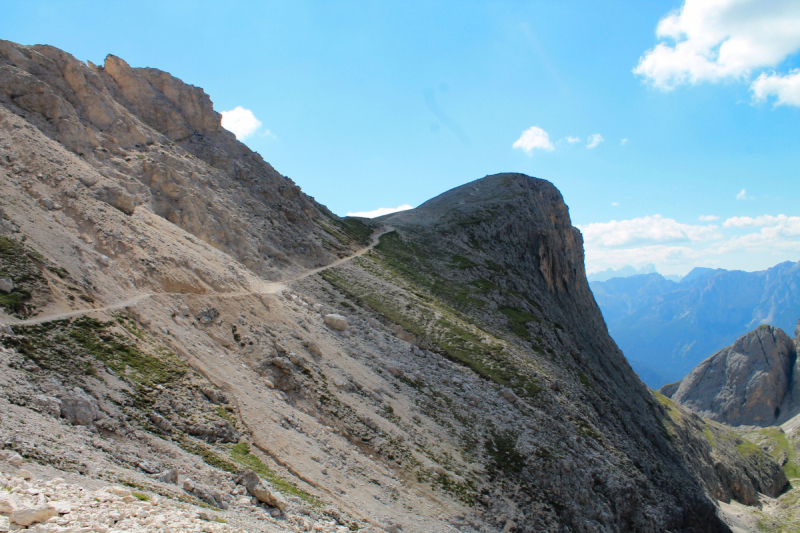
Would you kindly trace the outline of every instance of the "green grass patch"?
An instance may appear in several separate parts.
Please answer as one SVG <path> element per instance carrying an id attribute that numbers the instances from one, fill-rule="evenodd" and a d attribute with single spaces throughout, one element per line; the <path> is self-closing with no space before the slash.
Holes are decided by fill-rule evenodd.
<path id="1" fill-rule="evenodd" d="M 259 458 L 251 453 L 248 443 L 241 442 L 235 445 L 231 449 L 231 456 L 236 462 L 245 467 L 251 469 L 261 477 L 265 479 L 277 489 L 284 493 L 299 497 L 311 505 L 316 507 L 320 507 L 324 504 L 320 499 L 308 493 L 287 480 L 279 476 L 265 465 Z"/>
<path id="2" fill-rule="evenodd" d="M 526 371 L 513 361 L 510 355 L 503 351 L 504 343 L 472 323 L 448 303 L 458 294 L 458 290 L 451 290 L 448 298 L 427 292 L 423 289 L 430 287 L 428 274 L 414 269 L 406 261 L 415 261 L 420 254 L 392 233 L 381 238 L 382 251 L 376 262 L 390 272 L 399 276 L 409 285 L 405 287 L 413 296 L 413 303 L 402 307 L 385 295 L 377 293 L 371 286 L 348 280 L 335 270 L 328 270 L 320 274 L 324 279 L 346 293 L 349 297 L 374 310 L 435 347 L 436 351 L 471 368 L 482 376 L 503 386 L 511 387 L 521 397 L 532 397 L 543 390 L 535 380 L 526 378 Z M 362 266 L 375 275 L 386 277 L 386 271 L 368 267 L 371 260 L 365 260 Z M 398 283 L 397 279 L 389 279 L 394 283 Z M 489 342 L 483 342 L 488 336 Z"/>
<path id="3" fill-rule="evenodd" d="M 174 440 L 180 447 L 189 453 L 199 456 L 205 463 L 215 468 L 234 474 L 236 474 L 240 469 L 237 465 L 221 457 L 206 447 L 196 443 L 186 436 L 182 435 Z"/>
<path id="4" fill-rule="evenodd" d="M 227 406 L 221 406 L 221 405 L 216 408 L 217 415 L 221 418 L 228 421 L 235 429 L 237 426 L 237 422 L 231 411 L 233 407 Z"/>
<path id="5" fill-rule="evenodd" d="M 11 293 L 0 293 L 0 307 L 4 307 L 8 313 L 15 315 L 19 313 L 23 310 L 25 305 L 31 298 L 31 292 L 27 290 L 15 288 Z"/>
<path id="6" fill-rule="evenodd" d="M 341 223 L 349 234 L 355 238 L 359 242 L 364 245 L 370 244 L 370 238 L 374 229 L 357 218 L 350 217 L 346 217 L 341 219 Z"/>
<path id="7" fill-rule="evenodd" d="M 745 457 L 748 457 L 754 454 L 762 453 L 759 447 L 750 441 L 742 438 L 737 442 L 735 446 L 739 453 Z"/>
<path id="8" fill-rule="evenodd" d="M 455 254 L 457 255 L 452 255 L 451 260 L 451 264 L 455 267 L 459 269 L 464 269 L 473 268 L 478 266 L 478 264 L 474 262 L 463 256 Z"/>
<path id="9" fill-rule="evenodd" d="M 482 278 L 481 279 L 475 280 L 469 283 L 479 292 L 482 293 L 487 293 L 493 291 L 501 291 L 501 288 L 497 285 L 489 280 Z"/>
<path id="10" fill-rule="evenodd" d="M 46 262 L 42 255 L 26 246 L 23 239 L 18 240 L 5 236 L 0 236 L 0 278 L 6 278 L 12 280 L 15 286 L 14 290 L 10 293 L 0 293 L 0 307 L 5 308 L 6 312 L 15 315 L 19 314 L 29 302 L 34 291 L 46 289 L 47 285 L 43 273 Z"/>
<path id="11" fill-rule="evenodd" d="M 771 455 L 776 459 L 780 459 L 785 452 L 787 460 L 783 467 L 784 472 L 788 479 L 800 478 L 800 467 L 798 464 L 798 456 L 796 448 L 789 440 L 788 436 L 779 427 L 770 427 L 757 430 L 758 433 L 767 437 L 773 441 Z"/>
<path id="12" fill-rule="evenodd" d="M 491 460 L 489 467 L 490 472 L 496 473 L 501 472 L 513 474 L 519 473 L 526 465 L 524 456 L 519 453 L 516 448 L 516 443 L 519 435 L 511 431 L 497 432 L 493 430 L 484 445 L 487 454 Z"/>
<path id="13" fill-rule="evenodd" d="M 132 491 L 132 495 L 137 499 L 141 501 L 150 501 L 151 497 L 149 495 L 136 491 Z"/>
<path id="14" fill-rule="evenodd" d="M 149 353 L 139 348 L 124 332 L 114 329 L 115 322 L 106 322 L 84 316 L 71 320 L 66 319 L 26 326 L 15 326 L 17 337 L 4 339 L 5 347 L 13 347 L 43 368 L 59 372 L 63 376 L 93 375 L 95 362 L 104 363 L 117 375 L 126 377 L 141 385 L 150 387 L 175 381 L 183 377 L 189 368 L 166 348 L 154 348 L 154 353 Z"/>
<path id="15" fill-rule="evenodd" d="M 712 449 L 715 447 L 715 439 L 713 434 L 711 430 L 707 427 L 703 428 L 703 433 L 705 437 Z"/>
<path id="16" fill-rule="evenodd" d="M 69 276 L 69 274 L 67 270 L 61 267 L 55 266 L 49 266 L 48 269 L 52 272 L 56 274 L 59 278 L 63 279 Z"/>

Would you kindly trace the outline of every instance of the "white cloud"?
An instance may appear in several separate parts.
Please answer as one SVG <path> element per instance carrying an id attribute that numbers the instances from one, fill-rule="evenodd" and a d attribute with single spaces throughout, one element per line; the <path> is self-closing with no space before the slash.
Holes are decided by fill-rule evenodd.
<path id="1" fill-rule="evenodd" d="M 587 148 L 590 149 L 594 148 L 604 141 L 604 139 L 601 134 L 594 134 L 588 136 L 587 141 L 588 141 Z"/>
<path id="2" fill-rule="evenodd" d="M 262 125 L 262 124 L 254 115 L 251 110 L 238 106 L 231 110 L 221 112 L 222 118 L 221 123 L 222 127 L 234 133 L 238 140 L 244 140 L 255 134 Z M 267 129 L 266 134 L 271 134 Z"/>
<path id="3" fill-rule="evenodd" d="M 623 146 L 627 144 L 628 142 L 628 138 L 623 138 L 620 143 L 621 146 Z"/>
<path id="4" fill-rule="evenodd" d="M 783 261 L 797 261 L 800 257 L 800 216 L 788 216 L 781 214 L 753 217 L 729 217 L 721 226 L 681 224 L 674 220 L 658 216 L 577 226 L 584 234 L 587 272 L 654 262 L 658 271 L 664 273 L 685 273 L 697 266 L 720 267 L 730 269 L 763 270 Z M 710 221 L 711 216 L 701 217 Z"/>
<path id="5" fill-rule="evenodd" d="M 617 207 L 615 206 L 619 206 L 619 203 L 617 202 L 612 202 L 611 205 Z"/>
<path id="6" fill-rule="evenodd" d="M 533 149 L 539 149 L 547 151 L 551 151 L 556 148 L 550 140 L 547 132 L 536 126 L 534 126 L 524 131 L 519 139 L 511 147 L 521 149 L 529 155 L 532 155 Z"/>
<path id="7" fill-rule="evenodd" d="M 787 105 L 800 106 L 800 69 L 793 69 L 786 75 L 777 74 L 773 72 L 769 74 L 763 73 L 752 83 L 750 88 L 753 93 L 753 101 L 766 101 L 771 97 L 775 97 L 775 105 Z"/>
<path id="8" fill-rule="evenodd" d="M 391 208 L 383 207 L 370 211 L 360 212 L 348 212 L 346 216 L 358 217 L 367 218 L 374 218 L 385 215 L 406 210 L 413 209 L 411 205 L 407 204 L 403 204 L 395 208 Z"/>
<path id="9" fill-rule="evenodd" d="M 719 217 L 714 215 L 704 215 L 699 217 L 700 222 L 701 221 L 714 221 L 719 220 Z"/>
<path id="10" fill-rule="evenodd" d="M 571 144 L 576 143 L 581 141 L 580 137 L 574 136 L 567 136 L 566 141 Z"/>
<path id="11" fill-rule="evenodd" d="M 705 81 L 714 82 L 732 79 L 748 79 L 754 70 L 778 66 L 787 57 L 800 49 L 800 3 L 795 0 L 686 0 L 681 8 L 668 14 L 658 23 L 656 34 L 662 41 L 642 56 L 633 72 L 643 77 L 657 87 L 668 91 L 682 84 L 693 84 Z"/>
<path id="12" fill-rule="evenodd" d="M 682 224 L 671 218 L 665 218 L 659 215 L 645 217 L 619 221 L 613 220 L 606 223 L 595 223 L 577 226 L 582 231 L 587 246 L 617 247 L 638 243 L 694 242 L 722 237 L 716 226 Z"/>
<path id="13" fill-rule="evenodd" d="M 776 216 L 770 215 L 765 215 L 753 218 L 748 216 L 738 217 L 733 217 L 726 219 L 723 226 L 727 228 L 736 227 L 734 228 L 753 227 L 767 227 L 782 226 L 788 228 L 794 227 L 800 232 L 800 217 L 790 217 L 780 214 Z"/>
<path id="14" fill-rule="evenodd" d="M 742 189 L 738 194 L 737 192 L 736 199 L 739 200 L 750 200 L 754 199 L 754 197 L 747 195 L 746 189 Z"/>

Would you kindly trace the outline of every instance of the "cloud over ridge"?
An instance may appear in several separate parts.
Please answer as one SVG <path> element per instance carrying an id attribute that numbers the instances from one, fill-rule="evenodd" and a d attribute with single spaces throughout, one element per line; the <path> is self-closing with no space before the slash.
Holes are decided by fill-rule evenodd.
<path id="1" fill-rule="evenodd" d="M 371 211 L 355 212 L 348 212 L 346 216 L 349 216 L 365 218 L 375 218 L 381 216 L 406 210 L 413 209 L 412 205 L 404 204 L 394 208 L 381 207 Z"/>
<path id="2" fill-rule="evenodd" d="M 234 133 L 238 140 L 244 140 L 254 135 L 263 124 L 257 119 L 251 110 L 238 106 L 231 110 L 221 112 L 222 118 L 221 123 L 222 127 Z"/>

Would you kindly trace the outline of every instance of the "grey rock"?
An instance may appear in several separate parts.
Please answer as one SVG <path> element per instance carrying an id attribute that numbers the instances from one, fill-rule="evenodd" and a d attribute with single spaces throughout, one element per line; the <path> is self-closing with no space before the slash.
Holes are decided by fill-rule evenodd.
<path id="1" fill-rule="evenodd" d="M 5 293 L 9 293 L 14 290 L 15 286 L 12 280 L 8 278 L 0 278 L 0 291 Z"/>
<path id="2" fill-rule="evenodd" d="M 90 425 L 99 418 L 100 413 L 95 399 L 87 394 L 83 389 L 76 387 L 72 390 L 61 397 L 61 415 L 73 424 L 86 426 Z"/>
<path id="3" fill-rule="evenodd" d="M 168 420 L 164 417 L 156 413 L 150 412 L 152 413 L 148 413 L 148 417 L 154 425 L 167 434 L 171 434 L 174 430 L 173 424 Z"/>
<path id="4" fill-rule="evenodd" d="M 63 402 L 57 398 L 45 395 L 36 395 L 33 399 L 32 404 L 37 410 L 41 412 L 57 418 L 61 415 Z"/>
<path id="5" fill-rule="evenodd" d="M 203 388 L 202 391 L 205 396 L 213 403 L 220 405 L 229 403 L 229 400 L 226 395 L 222 392 L 218 390 L 209 388 Z"/>
<path id="6" fill-rule="evenodd" d="M 260 501 L 278 509 L 283 512 L 289 504 L 281 495 L 266 484 L 253 470 L 247 469 L 237 475 L 235 482 L 246 487 L 249 493 Z"/>
<path id="7" fill-rule="evenodd" d="M 170 469 L 160 473 L 158 478 L 161 482 L 174 484 L 178 484 L 178 471 L 174 469 Z"/>
<path id="8" fill-rule="evenodd" d="M 746 425 L 769 426 L 792 415 L 800 405 L 786 404 L 784 400 L 790 399 L 796 355 L 796 346 L 783 330 L 765 325 L 739 338 L 733 345 L 718 352 L 701 363 L 683 380 L 672 396 L 673 400 L 705 417 L 733 425 Z"/>
<path id="9" fill-rule="evenodd" d="M 333 329 L 340 331 L 344 331 L 347 330 L 348 326 L 347 320 L 344 316 L 337 314 L 327 314 L 324 318 L 324 323 Z"/>

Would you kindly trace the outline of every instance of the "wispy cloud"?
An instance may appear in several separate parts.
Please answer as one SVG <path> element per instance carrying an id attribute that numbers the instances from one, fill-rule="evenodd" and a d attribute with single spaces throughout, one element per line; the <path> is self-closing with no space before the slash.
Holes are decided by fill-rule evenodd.
<path id="1" fill-rule="evenodd" d="M 581 141 L 580 137 L 574 136 L 567 136 L 566 139 L 567 142 L 571 144 L 577 143 Z"/>
<path id="2" fill-rule="evenodd" d="M 781 261 L 800 259 L 800 216 L 773 215 L 729 217 L 721 226 L 686 224 L 656 215 L 632 219 L 582 225 L 578 226 L 584 236 L 587 272 L 592 272 L 609 268 L 619 268 L 625 265 L 638 265 L 653 262 L 661 273 L 685 273 L 695 266 L 710 266 L 728 268 L 739 268 L 751 270 L 767 268 Z M 702 221 L 719 220 L 717 216 L 701 216 Z"/>
<path id="3" fill-rule="evenodd" d="M 719 217 L 714 215 L 703 215 L 699 217 L 700 222 L 701 221 L 714 221 L 719 220 Z"/>
<path id="4" fill-rule="evenodd" d="M 763 72 L 751 85 L 751 90 L 753 93 L 753 100 L 757 102 L 765 101 L 774 97 L 775 106 L 784 105 L 800 106 L 800 69 L 795 69 L 784 75 L 773 72 L 769 74 Z"/>
<path id="5" fill-rule="evenodd" d="M 620 145 L 623 146 L 627 144 L 629 140 L 628 138 L 624 138 L 620 141 Z"/>
<path id="6" fill-rule="evenodd" d="M 660 215 L 654 215 L 634 219 L 579 225 L 586 243 L 606 247 L 611 247 L 650 242 L 656 243 L 671 242 L 692 242 L 721 237 L 716 226 L 682 224 L 671 218 L 665 218 Z"/>
<path id="7" fill-rule="evenodd" d="M 348 212 L 346 216 L 358 217 L 365 218 L 375 218 L 381 216 L 407 210 L 414 208 L 408 204 L 404 204 L 394 208 L 382 207 L 371 211 L 357 212 Z"/>
<path id="8" fill-rule="evenodd" d="M 262 126 L 262 122 L 257 119 L 251 110 L 238 106 L 231 110 L 221 112 L 222 118 L 221 123 L 222 127 L 234 133 L 238 140 L 244 140 L 254 135 Z M 271 134 L 268 129 L 263 132 L 270 136 Z"/>
<path id="9" fill-rule="evenodd" d="M 588 141 L 587 145 L 587 149 L 592 149 L 596 147 L 605 140 L 602 135 L 598 133 L 599 134 L 593 134 L 588 136 L 587 141 Z"/>
<path id="10" fill-rule="evenodd" d="M 547 132 L 541 128 L 534 126 L 522 132 L 520 138 L 512 144 L 512 148 L 519 149 L 530 155 L 536 150 L 552 151 L 556 149 L 551 141 Z"/>
<path id="11" fill-rule="evenodd" d="M 748 195 L 746 191 L 746 189 L 742 189 L 738 194 L 737 192 L 736 199 L 739 200 L 752 200 L 755 198 L 753 197 Z"/>
<path id="12" fill-rule="evenodd" d="M 723 224 L 724 227 L 770 227 L 781 226 L 789 228 L 794 228 L 800 235 L 800 217 L 794 216 L 788 216 L 780 214 L 776 216 L 768 215 L 753 217 L 745 216 L 728 218 Z"/>

